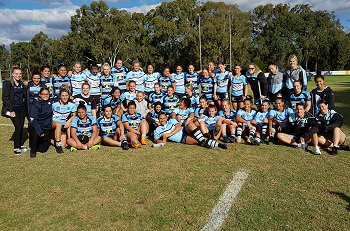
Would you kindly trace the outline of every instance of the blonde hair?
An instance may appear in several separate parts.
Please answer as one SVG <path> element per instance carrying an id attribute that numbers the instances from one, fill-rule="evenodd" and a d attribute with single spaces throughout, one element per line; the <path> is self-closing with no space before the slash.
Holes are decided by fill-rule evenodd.
<path id="1" fill-rule="evenodd" d="M 291 54 L 288 59 L 288 65 L 291 59 L 295 59 L 297 64 L 299 63 L 298 60 L 297 56 L 295 54 Z"/>

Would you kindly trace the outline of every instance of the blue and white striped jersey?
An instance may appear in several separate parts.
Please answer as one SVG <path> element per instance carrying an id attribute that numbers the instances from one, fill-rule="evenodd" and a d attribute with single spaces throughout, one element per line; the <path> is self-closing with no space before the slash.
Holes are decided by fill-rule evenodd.
<path id="1" fill-rule="evenodd" d="M 112 114 L 111 118 L 108 119 L 104 116 L 99 117 L 97 120 L 97 125 L 100 130 L 100 135 L 102 138 L 109 137 L 113 138 L 116 133 L 116 131 L 118 127 L 117 123 L 120 121 L 119 117 L 116 115 Z"/>
<path id="2" fill-rule="evenodd" d="M 91 138 L 93 130 L 93 128 L 92 127 L 97 125 L 96 120 L 96 119 L 91 116 L 88 116 L 86 122 L 84 122 L 77 116 L 72 120 L 71 127 L 76 129 L 76 134 L 78 137 L 81 136 L 85 136 L 89 138 Z"/>
<path id="3" fill-rule="evenodd" d="M 53 117 L 53 121 L 60 123 L 63 127 L 74 112 L 75 114 L 77 110 L 77 106 L 73 103 L 69 102 L 65 105 L 64 104 L 60 104 L 60 102 L 56 102 L 52 104 Z"/>

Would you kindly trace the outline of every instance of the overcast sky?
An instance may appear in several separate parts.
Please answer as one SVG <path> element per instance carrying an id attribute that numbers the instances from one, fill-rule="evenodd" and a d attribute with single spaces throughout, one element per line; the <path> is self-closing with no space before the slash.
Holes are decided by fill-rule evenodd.
<path id="1" fill-rule="evenodd" d="M 28 41 L 41 30 L 51 38 L 58 38 L 69 31 L 70 27 L 70 17 L 75 14 L 75 10 L 84 4 L 90 4 L 92 1 L 70 0 L 52 0 L 0 0 L 0 44 L 10 44 L 11 42 Z M 337 18 L 339 18 L 346 31 L 350 32 L 350 0 L 296 0 L 220 0 L 227 3 L 235 3 L 243 10 L 247 11 L 252 9 L 259 5 L 264 5 L 268 3 L 276 4 L 281 3 L 287 3 L 292 5 L 299 4 L 308 4 L 313 5 L 315 10 L 323 10 L 334 11 Z M 131 12 L 140 12 L 145 13 L 151 9 L 159 5 L 162 1 L 156 0 L 108 0 L 107 2 L 110 7 L 115 7 L 119 9 L 125 9 Z"/>

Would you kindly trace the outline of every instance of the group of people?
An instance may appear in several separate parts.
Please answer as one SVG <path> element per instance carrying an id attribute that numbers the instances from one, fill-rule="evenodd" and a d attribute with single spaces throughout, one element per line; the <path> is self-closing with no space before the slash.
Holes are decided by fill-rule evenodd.
<path id="1" fill-rule="evenodd" d="M 314 146 L 313 154 L 321 154 L 320 147 L 331 148 L 331 154 L 337 154 L 339 149 L 344 147 L 345 135 L 341 128 L 343 120 L 341 115 L 335 111 L 335 103 L 333 91 L 325 84 L 323 75 L 315 75 L 316 88 L 310 92 L 306 91 L 308 81 L 305 70 L 299 66 L 296 55 L 291 55 L 288 61 L 290 68 L 283 73 L 275 63 L 268 63 L 268 77 L 252 62 L 244 72 L 241 65 L 235 65 L 232 70 L 227 70 L 225 64 L 209 62 L 206 68 L 196 72 L 193 65 L 188 65 L 188 71 L 184 71 L 182 66 L 176 66 L 175 72 L 171 74 L 170 69 L 166 67 L 161 73 L 155 72 L 153 64 L 147 65 L 144 71 L 138 61 L 134 62 L 131 72 L 124 66 L 122 60 L 118 59 L 113 67 L 108 63 L 100 65 L 92 64 L 84 72 L 79 62 L 74 63 L 70 72 L 62 62 L 53 75 L 50 66 L 44 66 L 37 72 L 33 72 L 31 81 L 27 84 L 22 79 L 22 70 L 18 67 L 13 68 L 10 79 L 4 81 L 2 98 L 3 104 L 2 115 L 11 119 L 14 125 L 14 151 L 16 155 L 30 150 L 30 157 L 36 157 L 37 152 L 46 152 L 52 144 L 58 153 L 64 153 L 64 148 L 68 147 L 72 151 L 88 149 L 93 150 L 99 149 L 101 144 L 111 146 L 120 147 L 125 150 L 131 148 L 139 148 L 147 143 L 148 137 L 153 140 L 153 147 L 161 147 L 168 141 L 187 144 L 197 144 L 207 148 L 217 147 L 227 149 L 227 143 L 242 142 L 254 145 L 259 145 L 264 142 L 277 141 L 305 150 L 308 145 Z M 25 118 L 28 118 L 29 148 L 23 145 L 23 130 Z M 248 95 L 248 84 L 250 86 L 253 96 Z"/>

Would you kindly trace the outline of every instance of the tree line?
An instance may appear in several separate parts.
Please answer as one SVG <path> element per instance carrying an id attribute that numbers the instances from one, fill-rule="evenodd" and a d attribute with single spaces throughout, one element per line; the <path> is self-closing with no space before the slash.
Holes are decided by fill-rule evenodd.
<path id="1" fill-rule="evenodd" d="M 311 5 L 300 5 L 292 6 L 285 4 L 274 5 L 270 4 L 259 6 L 249 12 L 245 12 L 239 9 L 237 5 L 227 4 L 220 2 L 207 2 L 203 4 L 196 0 L 176 0 L 163 3 L 146 14 L 129 12 L 110 7 L 103 1 L 93 2 L 89 5 L 84 5 L 77 10 L 75 15 L 71 17 L 71 23 L 70 32 L 58 39 L 52 39 L 42 32 L 37 33 L 29 42 L 12 43 L 8 51 L 4 45 L 0 45 L 0 70 L 8 69 L 10 65 L 20 64 L 23 69 L 25 75 L 29 75 L 32 71 L 45 64 L 55 67 L 62 59 L 67 65 L 72 65 L 76 60 L 87 66 L 91 62 L 100 62 L 108 61 L 113 64 L 117 58 L 122 58 L 127 66 L 131 65 L 133 60 L 137 59 L 143 64 L 151 63 L 159 70 L 165 67 L 194 64 L 199 70 L 200 62 L 200 51 L 199 40 L 201 39 L 202 60 L 203 65 L 210 61 L 246 65 L 254 61 L 262 70 L 266 70 L 266 66 L 269 61 L 275 61 L 283 70 L 287 65 L 287 59 L 290 54 L 296 54 L 304 68 L 311 71 L 346 69 L 350 67 L 350 33 L 345 33 L 339 20 L 335 17 L 334 12 L 322 11 L 315 11 Z"/>

